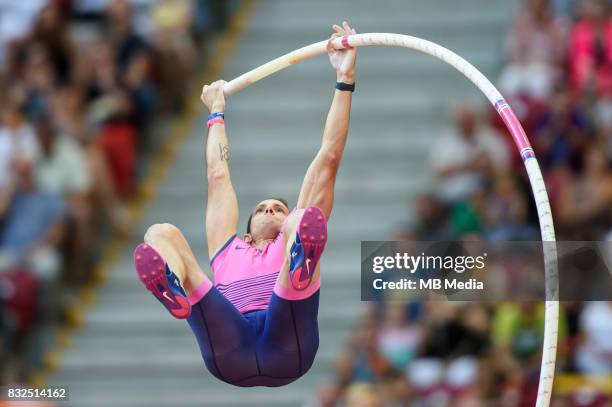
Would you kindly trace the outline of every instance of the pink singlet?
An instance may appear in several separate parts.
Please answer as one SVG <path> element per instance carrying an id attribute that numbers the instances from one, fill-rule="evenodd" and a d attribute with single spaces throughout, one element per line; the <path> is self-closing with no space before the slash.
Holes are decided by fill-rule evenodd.
<path id="1" fill-rule="evenodd" d="M 218 251 L 211 261 L 211 266 L 214 273 L 214 284 L 220 293 L 224 296 L 243 314 L 255 310 L 267 309 L 277 278 L 283 264 L 285 256 L 284 240 L 281 233 L 271 242 L 266 244 L 262 250 L 254 248 L 235 235 Z"/>

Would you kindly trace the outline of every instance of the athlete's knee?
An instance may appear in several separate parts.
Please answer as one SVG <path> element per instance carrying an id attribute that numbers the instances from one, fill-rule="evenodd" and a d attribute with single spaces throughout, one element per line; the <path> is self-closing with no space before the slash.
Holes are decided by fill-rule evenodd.
<path id="1" fill-rule="evenodd" d="M 144 238 L 144 242 L 151 243 L 155 241 L 165 240 L 169 240 L 171 241 L 177 239 L 181 234 L 180 230 L 175 226 L 171 224 L 167 223 L 162 223 L 160 224 L 155 224 L 149 227 L 145 234 Z"/>

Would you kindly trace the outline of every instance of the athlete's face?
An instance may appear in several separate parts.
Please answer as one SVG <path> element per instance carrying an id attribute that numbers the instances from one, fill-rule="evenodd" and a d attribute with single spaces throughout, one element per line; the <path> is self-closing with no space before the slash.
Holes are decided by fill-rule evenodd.
<path id="1" fill-rule="evenodd" d="M 251 223 L 251 235 L 253 240 L 266 239 L 273 239 L 277 236 L 281 229 L 282 225 L 289 213 L 289 209 L 280 201 L 273 199 L 268 199 L 259 203 L 255 208 L 252 214 Z"/>

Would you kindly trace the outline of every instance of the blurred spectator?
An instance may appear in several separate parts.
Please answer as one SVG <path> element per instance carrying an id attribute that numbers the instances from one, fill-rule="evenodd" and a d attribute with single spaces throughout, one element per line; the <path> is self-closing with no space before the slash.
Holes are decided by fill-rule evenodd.
<path id="1" fill-rule="evenodd" d="M 384 319 L 380 330 L 378 339 L 380 352 L 390 363 L 392 368 L 398 372 L 403 372 L 406 368 L 408 364 L 415 356 L 419 349 L 422 333 L 419 325 L 408 320 L 406 304 L 391 304 L 385 309 Z"/>
<path id="2" fill-rule="evenodd" d="M 42 191 L 53 193 L 64 196 L 69 207 L 68 221 L 70 226 L 67 240 L 69 240 L 67 259 L 69 259 L 68 270 L 69 280 L 83 279 L 86 267 L 87 253 L 91 239 L 91 228 L 92 206 L 89 198 L 92 190 L 92 178 L 86 160 L 86 154 L 73 138 L 55 132 L 48 118 L 44 117 L 37 120 L 36 127 L 40 151 L 36 169 L 37 183 Z"/>
<path id="3" fill-rule="evenodd" d="M 601 97 L 596 103 L 594 110 L 594 120 L 597 133 L 597 136 L 604 145 L 604 148 L 607 152 L 608 159 L 612 161 L 612 95 L 607 97 Z"/>
<path id="4" fill-rule="evenodd" d="M 186 31 L 182 28 L 192 22 L 192 18 L 187 1 L 175 1 L 171 2 L 160 2 L 154 10 L 153 18 L 157 24 L 157 30 L 153 39 L 159 64 L 160 81 L 168 93 L 163 103 L 170 104 L 166 109 L 181 107 L 181 101 L 187 89 L 187 84 L 183 79 L 193 66 L 195 53 L 194 44 Z"/>
<path id="5" fill-rule="evenodd" d="M 115 189 L 120 196 L 127 199 L 133 194 L 136 171 L 137 148 L 138 136 L 137 130 L 129 118 L 132 108 L 130 99 L 124 91 L 117 90 L 106 94 L 95 102 L 100 110 L 98 119 L 101 124 L 98 136 L 98 143 L 109 165 Z"/>
<path id="6" fill-rule="evenodd" d="M 0 65 L 6 62 L 6 48 L 9 43 L 27 35 L 37 17 L 42 9 L 48 1 L 44 0 L 14 1 L 15 0 L 0 0 Z"/>
<path id="7" fill-rule="evenodd" d="M 569 92 L 560 87 L 552 97 L 549 107 L 545 109 L 539 114 L 534 123 L 533 144 L 534 149 L 543 168 L 547 170 L 559 165 L 566 165 L 575 170 L 579 168 L 583 150 L 591 140 L 592 127 L 587 117 L 571 98 Z"/>
<path id="8" fill-rule="evenodd" d="M 36 142 L 34 133 L 32 129 L 20 114 L 19 109 L 16 102 L 9 97 L 0 106 L 0 193 L 8 199 L 7 191 L 11 186 L 13 180 L 12 175 L 17 162 L 23 160 L 32 159 L 35 153 L 36 147 Z"/>
<path id="9" fill-rule="evenodd" d="M 557 208 L 558 223 L 566 235 L 572 236 L 577 240 L 600 240 L 609 229 L 609 222 L 612 217 L 612 175 L 603 146 L 593 145 L 585 152 L 583 173 L 570 181 L 562 190 Z"/>
<path id="10" fill-rule="evenodd" d="M 406 401 L 410 399 L 412 394 L 412 390 L 405 376 L 403 375 L 398 375 L 379 385 L 379 395 L 381 403 L 384 407 L 402 407 L 406 405 Z"/>
<path id="11" fill-rule="evenodd" d="M 444 202 L 455 202 L 464 199 L 481 188 L 483 178 L 490 170 L 507 168 L 509 161 L 509 155 L 505 144 L 498 139 L 496 135 L 490 133 L 479 127 L 478 118 L 475 108 L 469 104 L 465 103 L 455 108 L 454 115 L 456 130 L 438 140 L 433 147 L 430 161 L 432 169 L 439 179 L 438 194 Z"/>
<path id="12" fill-rule="evenodd" d="M 500 173 L 494 180 L 492 190 L 486 200 L 485 214 L 487 227 L 487 237 L 491 240 L 537 240 L 537 233 L 534 228 L 527 225 L 527 207 L 524 194 L 519 190 L 516 179 L 507 173 Z"/>
<path id="13" fill-rule="evenodd" d="M 587 374 L 604 375 L 612 375 L 612 341 L 610 341 L 612 334 L 612 302 L 592 302 L 586 305 L 580 319 L 580 325 L 582 332 L 581 342 L 576 352 L 576 365 L 580 371 Z"/>
<path id="14" fill-rule="evenodd" d="M 525 303 L 506 303 L 499 307 L 494 314 L 492 322 L 493 326 L 492 337 L 497 347 L 501 349 L 504 349 L 520 360 L 524 360 L 529 358 L 538 353 L 543 336 L 544 307 L 536 303 L 527 302 Z"/>
<path id="15" fill-rule="evenodd" d="M 86 158 L 84 152 L 73 138 L 56 133 L 48 117 L 40 117 L 36 123 L 36 132 L 38 139 L 37 182 L 41 190 L 67 196 L 76 200 L 85 198 L 91 187 L 91 177 L 86 164 Z"/>
<path id="16" fill-rule="evenodd" d="M 426 306 L 429 315 L 425 316 L 427 323 L 427 330 L 421 354 L 425 357 L 447 359 L 452 359 L 467 355 L 482 356 L 488 351 L 489 341 L 486 335 L 488 331 L 488 319 L 484 311 L 476 305 L 459 309 L 449 303 L 434 304 L 429 302 Z"/>
<path id="17" fill-rule="evenodd" d="M 483 208 L 486 207 L 484 199 L 485 199 L 484 183 L 482 183 L 478 189 L 462 200 L 457 202 L 452 205 L 449 215 L 450 224 L 452 225 L 453 237 L 475 234 L 479 234 L 484 231 L 483 216 Z"/>
<path id="18" fill-rule="evenodd" d="M 556 82 L 560 79 L 561 71 L 560 66 L 564 59 L 567 30 L 567 24 L 562 18 L 554 14 L 549 0 L 526 0 L 523 8 L 509 28 L 506 47 L 506 57 L 507 63 L 504 67 L 500 76 L 499 83 L 502 92 L 508 97 L 523 95 L 536 99 L 543 99 L 547 98 Z"/>
<path id="19" fill-rule="evenodd" d="M 335 383 L 327 383 L 319 387 L 318 391 L 314 400 L 305 403 L 303 407 L 337 407 L 340 402 L 340 398 L 342 394 L 342 389 Z"/>
<path id="20" fill-rule="evenodd" d="M 357 383 L 352 385 L 346 390 L 345 403 L 346 407 L 383 407 L 379 393 L 377 388 L 369 384 L 363 383 Z"/>
<path id="21" fill-rule="evenodd" d="M 596 95 L 609 95 L 612 91 L 612 21 L 609 10 L 609 3 L 605 0 L 582 0 L 581 17 L 572 28 L 569 43 L 569 61 L 571 86 L 576 93 L 585 92 Z"/>
<path id="22" fill-rule="evenodd" d="M 68 78 L 69 72 L 69 66 L 72 49 L 68 31 L 67 17 L 67 10 L 62 8 L 60 1 L 51 1 L 42 9 L 34 26 L 31 35 L 27 42 L 34 44 L 39 44 L 46 52 L 53 67 L 53 77 L 60 81 L 64 81 Z"/>
<path id="23" fill-rule="evenodd" d="M 4 269 L 20 266 L 26 266 L 32 270 L 44 280 L 52 280 L 58 271 L 61 264 L 59 250 L 62 240 L 65 223 L 66 207 L 64 202 L 59 195 L 39 190 L 36 185 L 33 163 L 23 159 L 16 164 L 15 173 L 15 190 L 10 204 L 7 208 L 4 231 L 0 240 L 0 259 Z"/>
<path id="24" fill-rule="evenodd" d="M 111 0 L 107 6 L 106 11 L 106 22 L 105 20 L 106 37 L 111 48 L 115 50 L 115 62 L 117 63 L 119 70 L 123 73 L 131 59 L 138 51 L 146 46 L 142 38 L 134 31 L 133 18 L 133 8 L 131 3 L 126 0 Z"/>
<path id="25" fill-rule="evenodd" d="M 49 50 L 40 43 L 29 43 L 25 48 L 26 53 L 23 70 L 24 74 L 24 81 L 20 90 L 23 92 L 25 97 L 23 109 L 27 117 L 34 119 L 49 109 L 48 98 L 57 82 L 57 74 Z"/>
<path id="26" fill-rule="evenodd" d="M 155 112 L 159 91 L 152 79 L 153 65 L 152 57 L 150 53 L 143 51 L 139 51 L 133 56 L 126 70 L 125 77 L 125 84 L 131 95 L 134 105 L 133 117 L 138 131 L 145 135 L 148 125 Z"/>
<path id="27" fill-rule="evenodd" d="M 428 193 L 418 197 L 414 203 L 416 214 L 416 222 L 409 235 L 416 239 L 425 240 L 443 240 L 451 237 L 451 232 L 448 220 L 447 208 L 434 196 Z"/>
<path id="28" fill-rule="evenodd" d="M 364 321 L 355 334 L 355 340 L 351 349 L 351 379 L 358 382 L 366 382 L 377 381 L 382 379 L 391 373 L 391 363 L 380 353 L 378 345 L 378 333 L 376 325 L 370 321 Z"/>

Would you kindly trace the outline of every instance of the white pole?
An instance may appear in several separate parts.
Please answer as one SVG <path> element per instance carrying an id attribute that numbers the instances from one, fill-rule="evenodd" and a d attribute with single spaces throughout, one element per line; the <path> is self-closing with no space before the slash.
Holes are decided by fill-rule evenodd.
<path id="1" fill-rule="evenodd" d="M 348 46 L 354 47 L 375 45 L 380 46 L 393 46 L 413 49 L 433 56 L 451 65 L 469 79 L 481 90 L 503 119 L 521 155 L 529 178 L 534 198 L 536 202 L 544 250 L 546 292 L 545 325 L 542 358 L 536 407 L 548 407 L 550 403 L 555 370 L 559 318 L 557 258 L 554 229 L 550 205 L 543 178 L 532 148 L 519 121 L 500 93 L 486 77 L 471 64 L 455 53 L 435 43 L 422 39 L 406 35 L 387 33 L 365 33 L 336 38 L 332 42 L 333 48 L 342 49 Z M 303 47 L 273 60 L 238 77 L 226 84 L 224 88 L 225 95 L 229 96 L 245 88 L 251 84 L 289 66 L 326 52 L 327 40 Z"/>

